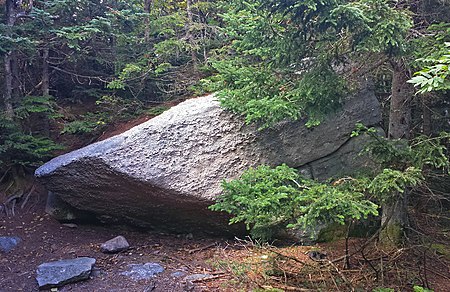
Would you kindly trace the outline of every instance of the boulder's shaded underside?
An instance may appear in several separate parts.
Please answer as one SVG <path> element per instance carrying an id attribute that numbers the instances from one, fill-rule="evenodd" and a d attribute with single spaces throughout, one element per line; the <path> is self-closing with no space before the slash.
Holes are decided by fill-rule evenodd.
<path id="1" fill-rule="evenodd" d="M 245 169 L 262 164 L 277 165 L 284 163 L 292 167 L 299 168 L 308 175 L 320 179 L 334 175 L 348 173 L 365 162 L 356 155 L 363 145 L 361 139 L 350 139 L 350 134 L 358 121 L 368 125 L 376 125 L 381 119 L 377 99 L 371 91 L 364 91 L 348 100 L 342 108 L 317 127 L 309 129 L 304 126 L 304 121 L 284 122 L 271 129 L 257 131 L 255 126 L 244 124 L 243 119 L 222 109 L 212 95 L 188 100 L 158 116 L 122 134 L 55 158 L 38 169 L 35 174 L 53 194 L 77 209 L 94 213 L 104 221 L 125 221 L 142 227 L 169 228 L 184 232 L 198 230 L 214 232 L 222 232 L 228 229 L 227 216 L 206 209 L 221 192 L 220 181 L 238 177 Z"/>

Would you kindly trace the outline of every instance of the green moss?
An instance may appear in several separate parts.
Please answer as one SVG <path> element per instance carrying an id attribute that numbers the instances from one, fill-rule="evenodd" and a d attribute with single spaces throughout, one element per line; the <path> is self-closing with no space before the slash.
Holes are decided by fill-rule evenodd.
<path id="1" fill-rule="evenodd" d="M 431 247 L 431 249 L 435 251 L 438 254 L 443 256 L 448 260 L 450 260 L 450 247 L 446 245 L 442 244 L 432 244 Z"/>
<path id="2" fill-rule="evenodd" d="M 390 223 L 380 232 L 380 236 L 379 238 L 381 246 L 387 249 L 399 247 L 403 242 L 403 229 L 402 225 L 395 223 Z"/>

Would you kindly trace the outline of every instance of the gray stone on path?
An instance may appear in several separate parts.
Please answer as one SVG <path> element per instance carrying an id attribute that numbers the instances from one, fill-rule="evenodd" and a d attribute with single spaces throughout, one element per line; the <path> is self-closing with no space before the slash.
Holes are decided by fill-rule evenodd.
<path id="1" fill-rule="evenodd" d="M 0 252 L 5 253 L 7 253 L 14 249 L 18 244 L 22 241 L 21 238 L 13 236 L 14 237 L 0 237 Z"/>
<path id="2" fill-rule="evenodd" d="M 84 257 L 79 257 L 81 258 L 70 259 L 51 262 L 44 263 L 38 266 L 36 279 L 38 283 L 40 289 L 49 289 L 55 287 L 60 287 L 66 284 L 88 279 L 91 273 L 93 266 L 96 261 L 94 258 Z"/>
<path id="3" fill-rule="evenodd" d="M 128 249 L 130 246 L 126 239 L 122 236 L 118 236 L 114 238 L 103 243 L 100 248 L 103 253 L 117 253 Z"/>
<path id="4" fill-rule="evenodd" d="M 127 266 L 128 270 L 121 273 L 121 275 L 127 276 L 128 277 L 134 280 L 139 280 L 148 279 L 152 278 L 158 274 L 164 272 L 165 269 L 159 264 L 157 263 L 146 263 L 144 264 L 131 264 Z"/>

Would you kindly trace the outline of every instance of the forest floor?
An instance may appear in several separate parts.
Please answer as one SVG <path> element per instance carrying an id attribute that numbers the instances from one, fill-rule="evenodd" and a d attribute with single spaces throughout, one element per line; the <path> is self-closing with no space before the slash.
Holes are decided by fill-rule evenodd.
<path id="1" fill-rule="evenodd" d="M 411 291 L 414 284 L 428 286 L 436 291 L 450 291 L 449 270 L 448 262 L 441 256 L 437 258 L 424 255 L 419 247 L 398 250 L 390 254 L 379 252 L 369 245 L 365 250 L 365 254 L 360 252 L 350 257 L 351 266 L 344 269 L 343 260 L 332 261 L 345 255 L 345 240 L 312 246 L 279 246 L 259 245 L 254 242 L 235 239 L 211 238 L 188 234 L 179 235 L 139 231 L 117 226 L 79 225 L 69 227 L 53 219 L 44 212 L 46 197 L 42 189 L 33 195 L 23 209 L 17 208 L 15 216 L 0 215 L 0 236 L 18 236 L 23 240 L 17 247 L 8 253 L 0 254 L 0 291 L 38 291 L 38 286 L 35 279 L 37 266 L 44 262 L 86 256 L 95 258 L 97 262 L 89 280 L 67 285 L 54 291 L 320 291 L 371 291 L 378 287 L 393 287 L 397 291 Z M 129 264 L 142 264 L 149 262 L 158 263 L 164 267 L 165 271 L 148 280 L 135 281 L 121 274 Z M 131 248 L 118 254 L 103 254 L 99 248 L 102 243 L 121 234 L 129 241 Z M 366 239 L 349 239 L 350 254 L 360 249 Z M 311 250 L 320 251 L 328 256 L 322 261 L 315 261 L 306 254 Z M 197 280 L 187 281 L 185 276 L 201 274 Z M 419 254 L 413 252 L 416 248 Z"/>

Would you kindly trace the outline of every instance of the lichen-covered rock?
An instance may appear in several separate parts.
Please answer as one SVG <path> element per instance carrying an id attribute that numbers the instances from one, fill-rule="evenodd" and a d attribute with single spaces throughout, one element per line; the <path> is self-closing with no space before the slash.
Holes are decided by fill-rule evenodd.
<path id="1" fill-rule="evenodd" d="M 216 232 L 228 229 L 227 216 L 206 209 L 221 192 L 221 181 L 238 177 L 245 169 L 262 164 L 277 165 L 284 163 L 292 167 L 300 168 L 339 154 L 339 160 L 347 162 L 327 167 L 320 163 L 320 172 L 312 170 L 310 175 L 328 176 L 354 169 L 352 159 L 358 155 L 347 149 L 354 143 L 349 137 L 357 122 L 374 125 L 380 122 L 379 104 L 373 92 L 366 90 L 347 100 L 342 109 L 333 114 L 318 127 L 306 128 L 303 121 L 281 123 L 270 129 L 259 131 L 252 125 L 245 125 L 242 118 L 222 109 L 213 95 L 188 100 L 152 119 L 122 134 L 55 158 L 38 169 L 36 175 L 54 194 L 78 210 L 93 212 L 103 221 L 123 220 L 140 226 L 172 228 L 186 232 L 198 230 Z"/>
<path id="2" fill-rule="evenodd" d="M 81 258 L 70 259 L 44 263 L 39 266 L 37 270 L 37 275 L 36 280 L 38 281 L 39 289 L 49 289 L 55 287 L 60 287 L 66 284 L 88 279 L 96 260 L 92 258 L 84 257 L 79 257 Z"/>
<path id="3" fill-rule="evenodd" d="M 158 274 L 164 272 L 165 269 L 159 264 L 157 263 L 147 263 L 143 264 L 132 264 L 128 265 L 128 269 L 120 274 L 129 277 L 134 280 L 137 280 L 150 279 L 157 275 Z"/>

